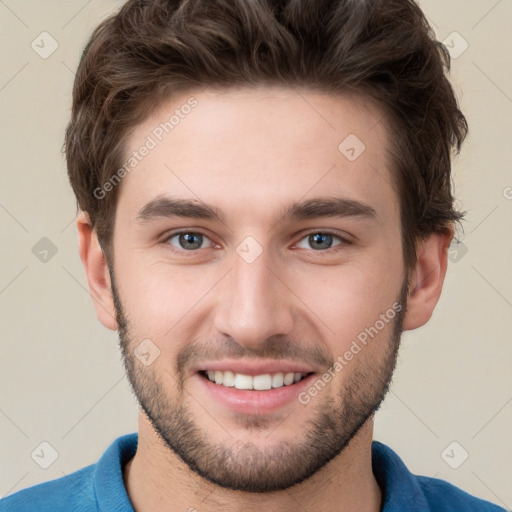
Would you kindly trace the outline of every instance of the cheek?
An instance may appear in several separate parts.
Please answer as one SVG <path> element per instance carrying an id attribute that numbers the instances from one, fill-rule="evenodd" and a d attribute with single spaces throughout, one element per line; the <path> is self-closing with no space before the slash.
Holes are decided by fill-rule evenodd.
<path id="1" fill-rule="evenodd" d="M 213 288 L 218 280 L 218 275 L 214 272 L 201 270 L 200 267 L 173 266 L 160 261 L 153 261 L 149 263 L 135 259 L 123 261 L 116 270 L 120 284 L 120 292 L 125 312 L 128 316 L 132 328 L 137 335 L 157 340 L 168 339 L 183 331 L 191 321 L 197 324 L 198 316 L 201 312 L 201 302 Z"/>
<path id="2" fill-rule="evenodd" d="M 390 259 L 375 257 L 362 260 L 335 267 L 319 269 L 314 273 L 305 271 L 295 282 L 293 289 L 311 311 L 308 315 L 315 324 L 322 323 L 322 330 L 338 344 L 348 343 L 366 328 L 373 326 L 380 316 L 388 311 L 394 315 L 393 305 L 397 301 L 402 282 L 400 265 Z"/>

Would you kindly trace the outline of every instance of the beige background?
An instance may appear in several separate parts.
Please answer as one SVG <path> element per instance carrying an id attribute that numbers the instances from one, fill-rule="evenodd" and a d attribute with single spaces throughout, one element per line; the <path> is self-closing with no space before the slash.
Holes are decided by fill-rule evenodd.
<path id="1" fill-rule="evenodd" d="M 109 0 L 0 1 L 0 30 L 2 62 L 0 72 L 1 145 L 0 202 L 1 247 L 0 284 L 1 331 L 0 384 L 0 496 L 5 496 L 20 489 L 64 475 L 96 461 L 116 436 L 136 430 L 137 407 L 124 375 L 115 334 L 105 329 L 96 319 L 78 254 L 74 223 L 75 203 L 67 178 L 61 147 L 70 109 L 72 81 L 82 48 L 95 25 L 122 3 Z M 512 354 L 512 228 L 512 66 L 512 2 L 508 0 L 423 0 L 421 4 L 441 40 L 453 41 L 453 52 L 460 52 L 464 47 L 454 30 L 470 45 L 453 63 L 451 78 L 471 128 L 468 140 L 454 167 L 458 198 L 463 208 L 469 211 L 463 240 L 468 252 L 450 263 L 444 291 L 435 314 L 427 326 L 405 334 L 393 387 L 376 419 L 375 438 L 392 446 L 415 473 L 446 479 L 469 492 L 511 509 Z M 58 452 L 58 459 L 46 470 L 39 467 L 30 455 L 45 440 Z M 45 30 L 59 43 L 56 51 L 44 60 L 30 45 Z M 42 237 L 50 239 L 58 251 L 44 263 L 31 251 Z M 465 449 L 470 457 L 457 469 L 450 468 L 441 455 L 454 440 L 458 443 L 445 459 L 458 462 Z"/>

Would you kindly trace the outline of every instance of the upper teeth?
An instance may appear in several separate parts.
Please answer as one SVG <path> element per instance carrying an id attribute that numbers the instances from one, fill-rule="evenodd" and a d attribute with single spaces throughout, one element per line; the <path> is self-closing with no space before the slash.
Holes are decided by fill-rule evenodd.
<path id="1" fill-rule="evenodd" d="M 302 373 L 296 373 L 292 372 L 286 373 L 265 374 L 253 376 L 236 373 L 229 371 L 216 371 L 208 370 L 206 373 L 209 380 L 218 384 L 228 387 L 234 387 L 243 390 L 267 390 L 273 388 L 277 388 L 297 382 L 308 374 Z"/>

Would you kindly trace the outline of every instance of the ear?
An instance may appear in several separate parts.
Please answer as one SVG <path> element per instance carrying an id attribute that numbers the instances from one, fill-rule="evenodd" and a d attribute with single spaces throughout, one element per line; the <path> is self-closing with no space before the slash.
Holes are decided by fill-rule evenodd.
<path id="1" fill-rule="evenodd" d="M 93 229 L 89 217 L 86 212 L 80 212 L 77 217 L 78 243 L 80 257 L 86 273 L 91 297 L 93 301 L 97 316 L 100 322 L 109 329 L 114 330 L 118 329 L 117 317 L 112 296 L 110 275 L 106 259 L 98 240 L 96 232 Z"/>
<path id="2" fill-rule="evenodd" d="M 453 237 L 453 229 L 446 233 L 434 233 L 420 243 L 417 249 L 417 262 L 411 278 L 406 313 L 403 325 L 404 330 L 412 330 L 422 326 L 428 322 L 440 297 L 447 268 L 449 246 Z"/>

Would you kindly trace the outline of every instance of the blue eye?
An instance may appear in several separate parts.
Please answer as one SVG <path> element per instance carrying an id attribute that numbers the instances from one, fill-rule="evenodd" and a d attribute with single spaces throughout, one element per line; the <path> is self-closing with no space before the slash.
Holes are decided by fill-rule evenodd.
<path id="1" fill-rule="evenodd" d="M 203 248 L 211 247 L 214 245 L 208 237 L 199 232 L 185 231 L 181 231 L 170 235 L 165 239 L 164 243 L 168 244 L 178 251 L 187 252 L 193 252 Z M 350 245 L 349 241 L 339 235 L 329 232 L 320 231 L 313 232 L 305 236 L 296 246 L 304 249 L 311 249 L 315 251 L 325 252 L 334 247 L 341 245 Z M 202 245 L 207 241 L 209 245 Z M 305 243 L 310 246 L 300 245 Z"/>
<path id="2" fill-rule="evenodd" d="M 176 247 L 181 250 L 190 251 L 200 249 L 202 244 L 204 240 L 210 240 L 201 233 L 193 232 L 178 232 L 168 237 L 165 241 Z M 177 237 L 179 246 L 178 247 L 170 241 L 175 238 Z"/>
<path id="3" fill-rule="evenodd" d="M 324 232 L 315 232 L 309 234 L 300 241 L 307 240 L 306 244 L 309 243 L 311 248 L 316 251 L 321 250 L 326 250 L 332 248 L 333 246 L 332 244 L 334 239 L 338 239 L 339 243 L 334 245 L 336 246 L 342 243 L 349 243 L 345 239 L 338 235 L 332 233 Z M 309 247 L 301 247 L 306 249 Z"/>

